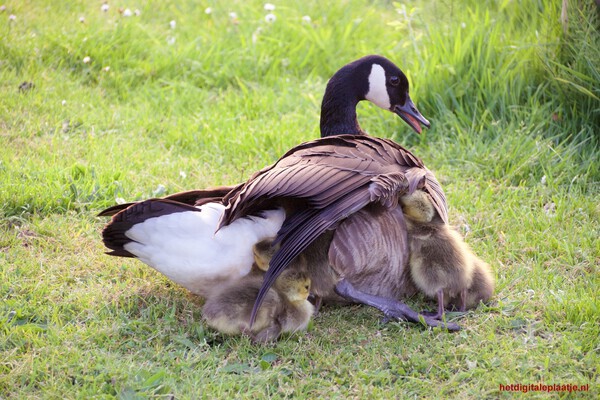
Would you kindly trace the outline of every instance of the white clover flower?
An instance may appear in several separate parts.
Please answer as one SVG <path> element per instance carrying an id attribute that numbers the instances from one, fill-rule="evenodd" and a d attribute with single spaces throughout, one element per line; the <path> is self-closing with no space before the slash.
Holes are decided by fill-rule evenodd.
<path id="1" fill-rule="evenodd" d="M 61 105 L 64 106 L 67 104 L 66 100 L 62 100 Z"/>
<path id="2" fill-rule="evenodd" d="M 236 13 L 235 12 L 231 12 L 230 11 L 229 16 L 232 19 L 236 19 L 238 18 Z"/>
<path id="3" fill-rule="evenodd" d="M 461 23 L 461 28 L 465 29 L 466 27 L 466 23 L 464 22 Z"/>
<path id="4" fill-rule="evenodd" d="M 306 15 L 302 17 L 302 21 L 306 23 L 311 23 L 311 17 L 307 15 Z"/>
<path id="5" fill-rule="evenodd" d="M 264 5 L 264 9 L 267 11 L 274 11 L 275 9 L 275 5 L 274 5 L 270 3 L 265 3 Z"/>
<path id="6" fill-rule="evenodd" d="M 0 6 L 0 12 L 4 12 L 6 10 L 6 6 L 5 5 L 1 5 L 3 6 Z"/>
<path id="7" fill-rule="evenodd" d="M 175 29 L 176 27 L 176 22 L 175 20 L 171 20 L 169 23 L 171 29 Z"/>
<path id="8" fill-rule="evenodd" d="M 103 71 L 108 72 L 110 71 L 110 66 L 105 66 L 103 69 Z"/>
<path id="9" fill-rule="evenodd" d="M 182 179 L 185 179 L 187 176 L 186 172 L 182 170 L 180 170 L 179 174 Z"/>
<path id="10" fill-rule="evenodd" d="M 554 216 L 555 214 L 556 208 L 556 204 L 552 202 L 545 204 L 543 207 L 544 212 L 549 216 Z"/>
<path id="11" fill-rule="evenodd" d="M 153 191 L 153 195 L 157 197 L 163 195 L 165 192 L 166 194 L 166 188 L 163 184 L 159 184 L 155 190 Z"/>
<path id="12" fill-rule="evenodd" d="M 466 223 L 463 225 L 463 229 L 465 233 L 467 233 L 471 232 L 471 228 L 469 224 L 467 223 Z"/>
<path id="13" fill-rule="evenodd" d="M 108 8 L 110 8 L 108 4 L 104 3 L 101 7 L 101 11 L 106 12 L 110 9 Z"/>
<path id="14" fill-rule="evenodd" d="M 141 15 L 141 11 L 139 9 L 135 9 L 134 11 L 134 15 L 136 16 L 140 16 Z"/>
<path id="15" fill-rule="evenodd" d="M 80 24 L 81 23 L 85 23 L 85 17 L 81 16 L 79 19 Z"/>
<path id="16" fill-rule="evenodd" d="M 256 44 L 255 43 L 258 41 L 258 38 L 261 32 L 262 32 L 262 28 L 260 27 L 258 27 L 252 35 L 252 43 Z"/>
<path id="17" fill-rule="evenodd" d="M 128 8 L 124 10 L 122 15 L 125 17 L 131 17 L 133 14 L 133 12 L 129 9 Z"/>
<path id="18" fill-rule="evenodd" d="M 15 21 L 17 17 L 13 14 L 12 14 L 10 15 L 9 16 L 9 20 L 11 21 Z"/>
<path id="19" fill-rule="evenodd" d="M 174 37 L 168 37 L 167 39 L 167 43 L 168 45 L 172 45 L 175 44 L 176 38 Z"/>
<path id="20" fill-rule="evenodd" d="M 83 61 L 83 63 L 87 64 L 91 62 L 91 58 L 89 56 L 85 56 L 82 61 Z"/>
<path id="21" fill-rule="evenodd" d="M 212 12 L 212 8 L 210 7 L 208 7 L 204 10 L 205 14 L 211 14 Z"/>
<path id="22" fill-rule="evenodd" d="M 276 20 L 276 16 L 274 14 L 270 13 L 265 16 L 265 18 L 266 22 L 271 23 L 275 21 Z"/>

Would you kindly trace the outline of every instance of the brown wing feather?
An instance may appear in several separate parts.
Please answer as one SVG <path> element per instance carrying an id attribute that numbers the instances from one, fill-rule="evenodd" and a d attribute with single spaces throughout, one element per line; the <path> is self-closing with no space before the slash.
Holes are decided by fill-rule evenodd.
<path id="1" fill-rule="evenodd" d="M 226 225 L 238 218 L 254 211 L 256 204 L 265 199 L 282 198 L 305 198 L 316 207 L 324 207 L 340 199 L 341 195 L 355 188 L 363 187 L 368 182 L 381 180 L 381 175 L 403 175 L 411 168 L 422 170 L 424 166 L 421 161 L 405 149 L 392 141 L 365 136 L 340 135 L 321 139 L 302 144 L 286 153 L 277 163 L 258 172 L 242 187 L 229 193 L 224 200 L 228 207 L 224 215 L 221 225 Z M 332 197 L 336 192 L 341 194 Z M 394 192 L 393 187 L 389 192 Z"/>

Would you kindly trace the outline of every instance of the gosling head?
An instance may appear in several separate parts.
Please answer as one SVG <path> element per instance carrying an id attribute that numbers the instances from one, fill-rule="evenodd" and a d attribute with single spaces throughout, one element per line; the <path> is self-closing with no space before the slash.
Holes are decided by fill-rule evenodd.
<path id="1" fill-rule="evenodd" d="M 256 265 L 259 269 L 263 271 L 268 271 L 269 263 L 274 253 L 280 248 L 279 244 L 273 245 L 274 239 L 276 238 L 267 238 L 260 241 L 253 246 L 254 261 Z"/>
<path id="2" fill-rule="evenodd" d="M 298 302 L 307 300 L 310 292 L 311 281 L 306 271 L 294 269 L 285 269 L 277 279 L 275 283 L 275 288 L 291 302 Z"/>
<path id="3" fill-rule="evenodd" d="M 415 190 L 412 194 L 404 195 L 399 198 L 403 213 L 412 220 L 419 223 L 429 223 L 434 219 L 437 213 L 428 194 L 421 190 Z"/>

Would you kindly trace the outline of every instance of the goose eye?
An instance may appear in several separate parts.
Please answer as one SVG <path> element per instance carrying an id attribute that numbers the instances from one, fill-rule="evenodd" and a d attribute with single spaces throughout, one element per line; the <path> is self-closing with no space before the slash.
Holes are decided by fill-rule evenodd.
<path id="1" fill-rule="evenodd" d="M 392 76 L 391 78 L 390 76 L 389 83 L 393 86 L 398 86 L 400 83 L 400 78 L 397 76 Z"/>

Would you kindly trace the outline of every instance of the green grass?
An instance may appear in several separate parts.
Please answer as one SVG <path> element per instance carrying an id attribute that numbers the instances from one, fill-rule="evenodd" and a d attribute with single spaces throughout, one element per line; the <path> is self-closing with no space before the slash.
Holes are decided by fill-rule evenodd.
<path id="1" fill-rule="evenodd" d="M 560 23 L 560 2 L 465 1 L 391 3 L 386 1 L 349 0 L 330 4 L 310 0 L 293 6 L 276 3 L 276 22 L 267 24 L 262 2 L 139 2 L 141 16 L 121 17 L 113 1 L 107 14 L 100 11 L 101 1 L 9 1 L 0 15 L 0 358 L 0 398 L 263 398 L 441 398 L 483 398 L 514 397 L 499 391 L 499 384 L 590 384 L 590 399 L 599 395 L 600 191 L 600 24 L 594 2 L 568 2 L 568 26 Z M 492 303 L 457 319 L 465 329 L 454 335 L 401 323 L 379 324 L 380 313 L 364 307 L 325 308 L 306 334 L 287 337 L 273 346 L 254 346 L 245 338 L 225 338 L 202 325 L 199 300 L 138 261 L 106 257 L 99 235 L 105 221 L 94 215 L 120 198 L 129 201 L 190 189 L 240 182 L 296 144 L 317 137 L 320 100 L 328 77 L 343 64 L 369 53 L 385 54 L 409 75 L 413 100 L 434 126 L 419 137 L 393 115 L 365 103 L 359 106 L 359 120 L 368 133 L 391 138 L 413 149 L 439 177 L 449 198 L 451 222 L 459 227 L 474 250 L 494 267 L 498 287 Z M 432 308 L 432 304 L 418 298 L 407 300 L 415 309 Z M 536 393 L 532 397 L 569 397 L 567 393 Z M 34 82 L 31 90 L 19 91 L 22 82 Z M 237 25 L 229 19 L 231 10 L 238 14 Z"/>

